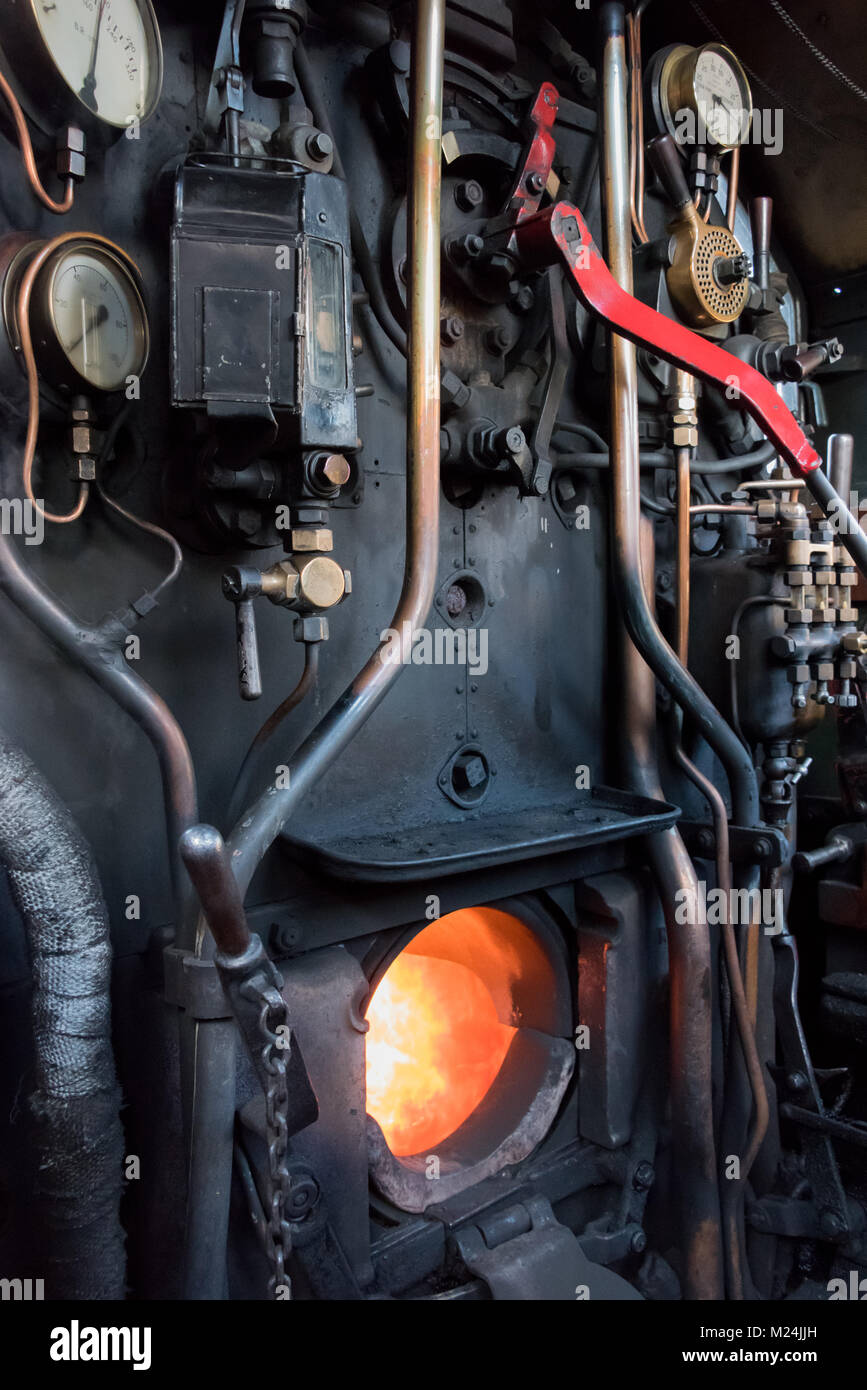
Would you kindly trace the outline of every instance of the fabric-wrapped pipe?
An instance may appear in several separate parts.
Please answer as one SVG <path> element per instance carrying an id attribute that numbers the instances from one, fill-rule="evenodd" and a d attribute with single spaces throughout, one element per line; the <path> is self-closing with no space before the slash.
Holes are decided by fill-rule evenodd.
<path id="1" fill-rule="evenodd" d="M 45 1292 L 48 1299 L 121 1300 L 125 1290 L 124 1235 L 119 1216 L 124 1148 L 120 1101 L 110 1034 L 111 949 L 108 916 L 90 849 L 65 805 L 28 757 L 0 730 L 0 859 L 7 870 L 12 896 L 24 920 L 33 979 L 32 1013 L 36 1072 L 25 1103 L 37 1153 L 37 1188 L 47 1246 Z"/>

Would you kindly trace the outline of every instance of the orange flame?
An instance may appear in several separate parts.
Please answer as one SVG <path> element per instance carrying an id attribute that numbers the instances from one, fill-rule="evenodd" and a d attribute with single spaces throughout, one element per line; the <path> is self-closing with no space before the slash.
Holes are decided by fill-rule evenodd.
<path id="1" fill-rule="evenodd" d="M 499 1021 L 491 994 L 480 977 L 467 967 L 449 960 L 404 952 L 395 959 L 375 991 L 367 1015 L 370 1027 L 367 1037 L 367 1110 L 378 1122 L 393 1153 L 397 1156 L 428 1152 L 453 1133 L 480 1103 L 496 1077 L 516 1030 Z"/>

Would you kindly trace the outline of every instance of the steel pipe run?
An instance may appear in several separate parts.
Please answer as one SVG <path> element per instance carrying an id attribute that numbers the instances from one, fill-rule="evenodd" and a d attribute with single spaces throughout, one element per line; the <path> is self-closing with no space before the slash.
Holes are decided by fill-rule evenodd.
<path id="1" fill-rule="evenodd" d="M 399 658 L 383 643 L 288 762 L 289 773 L 280 789 L 271 785 L 241 817 L 227 844 L 231 865 L 242 901 L 257 867 L 309 789 L 325 774 L 374 712 L 404 668 L 414 630 L 425 623 L 434 599 L 438 564 L 440 469 L 440 255 L 441 138 L 445 0 L 417 0 L 412 44 L 408 197 L 408 331 L 406 473 L 406 543 L 403 586 L 391 627 L 401 635 Z M 234 1024 L 221 1022 L 196 1024 L 186 1053 L 194 1072 L 187 1092 L 190 1105 L 188 1181 L 189 1185 L 185 1288 L 187 1297 L 222 1298 L 223 1292 L 232 1152 Z M 199 955 L 213 953 L 213 940 L 206 940 L 206 914 L 185 946 Z M 198 872 L 208 875 L 199 855 Z"/>
<path id="2" fill-rule="evenodd" d="M 77 620 L 24 568 L 10 539 L 0 534 L 0 591 L 53 643 L 83 669 L 130 715 L 148 737 L 158 758 L 162 780 L 176 926 L 179 935 L 193 920 L 194 896 L 181 863 L 178 847 L 182 833 L 198 820 L 195 775 L 188 745 L 178 723 L 161 697 L 129 667 L 122 654 L 121 645 L 139 616 L 130 609 L 128 626 L 121 618 L 111 618 L 98 627 L 87 626 Z"/>
<path id="3" fill-rule="evenodd" d="M 724 1296 L 717 1167 L 713 1131 L 711 1058 L 712 1044 L 710 939 L 707 926 L 693 925 L 686 932 L 675 920 L 676 892 L 697 890 L 696 872 L 677 829 L 650 837 L 647 843 L 664 908 L 669 946 L 671 1079 L 674 1151 L 677 1156 L 684 1260 L 684 1291 L 687 1298 L 714 1300 Z M 656 625 L 642 574 L 637 409 L 637 370 L 634 344 L 612 332 L 609 347 L 610 380 L 613 559 L 616 588 L 629 637 L 624 670 L 624 721 L 627 733 L 627 771 L 634 789 L 650 796 L 661 796 L 652 735 L 655 719 L 655 688 L 649 662 L 662 679 L 674 669 L 686 676 Z M 622 5 L 605 5 L 601 17 L 603 83 L 601 120 L 603 208 L 608 262 L 613 275 L 627 292 L 632 290 L 632 264 L 627 117 L 628 74 L 624 41 L 625 19 Z"/>

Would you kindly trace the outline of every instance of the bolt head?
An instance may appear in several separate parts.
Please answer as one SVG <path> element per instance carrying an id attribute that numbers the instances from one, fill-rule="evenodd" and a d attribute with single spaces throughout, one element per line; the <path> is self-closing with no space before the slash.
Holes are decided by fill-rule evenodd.
<path id="1" fill-rule="evenodd" d="M 316 161 L 324 161 L 333 155 L 333 143 L 331 139 L 325 132 L 317 131 L 310 136 L 306 143 L 307 153 Z"/>
<path id="2" fill-rule="evenodd" d="M 334 487 L 343 486 L 349 480 L 351 473 L 350 465 L 344 456 L 340 454 L 333 454 L 327 456 L 322 465 L 321 472 L 322 480 Z"/>
<path id="3" fill-rule="evenodd" d="M 455 200 L 460 209 L 470 212 L 482 203 L 484 196 L 483 188 L 477 180 L 467 180 L 460 183 L 455 190 Z"/>

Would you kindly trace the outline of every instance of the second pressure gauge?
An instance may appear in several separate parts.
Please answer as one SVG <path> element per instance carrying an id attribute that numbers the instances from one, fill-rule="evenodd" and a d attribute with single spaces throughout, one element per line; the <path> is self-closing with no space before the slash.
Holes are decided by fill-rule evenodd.
<path id="1" fill-rule="evenodd" d="M 722 44 L 710 43 L 697 48 L 678 45 L 657 55 L 648 69 L 652 103 L 661 132 L 667 131 L 681 144 L 706 144 L 720 151 L 731 149 L 745 142 L 749 133 L 751 113 L 751 92 L 745 72 L 734 54 Z"/>
<path id="2" fill-rule="evenodd" d="M 60 246 L 37 274 L 31 297 L 29 319 L 34 350 L 41 377 L 61 393 L 122 391 L 130 377 L 140 376 L 145 368 L 149 346 L 148 326 L 139 273 L 132 260 L 119 248 L 101 238 L 84 235 Z M 3 291 L 3 307 L 7 330 L 14 347 L 20 342 L 17 302 L 18 292 L 26 267 L 44 242 L 29 242 L 17 253 L 6 274 Z"/>
<path id="3" fill-rule="evenodd" d="M 162 87 L 163 63 L 160 33 L 150 0 L 0 0 L 0 44 L 4 69 L 31 119 L 49 135 L 67 121 L 82 125 L 90 138 L 105 142 L 136 121 L 145 121 L 157 107 Z"/>

